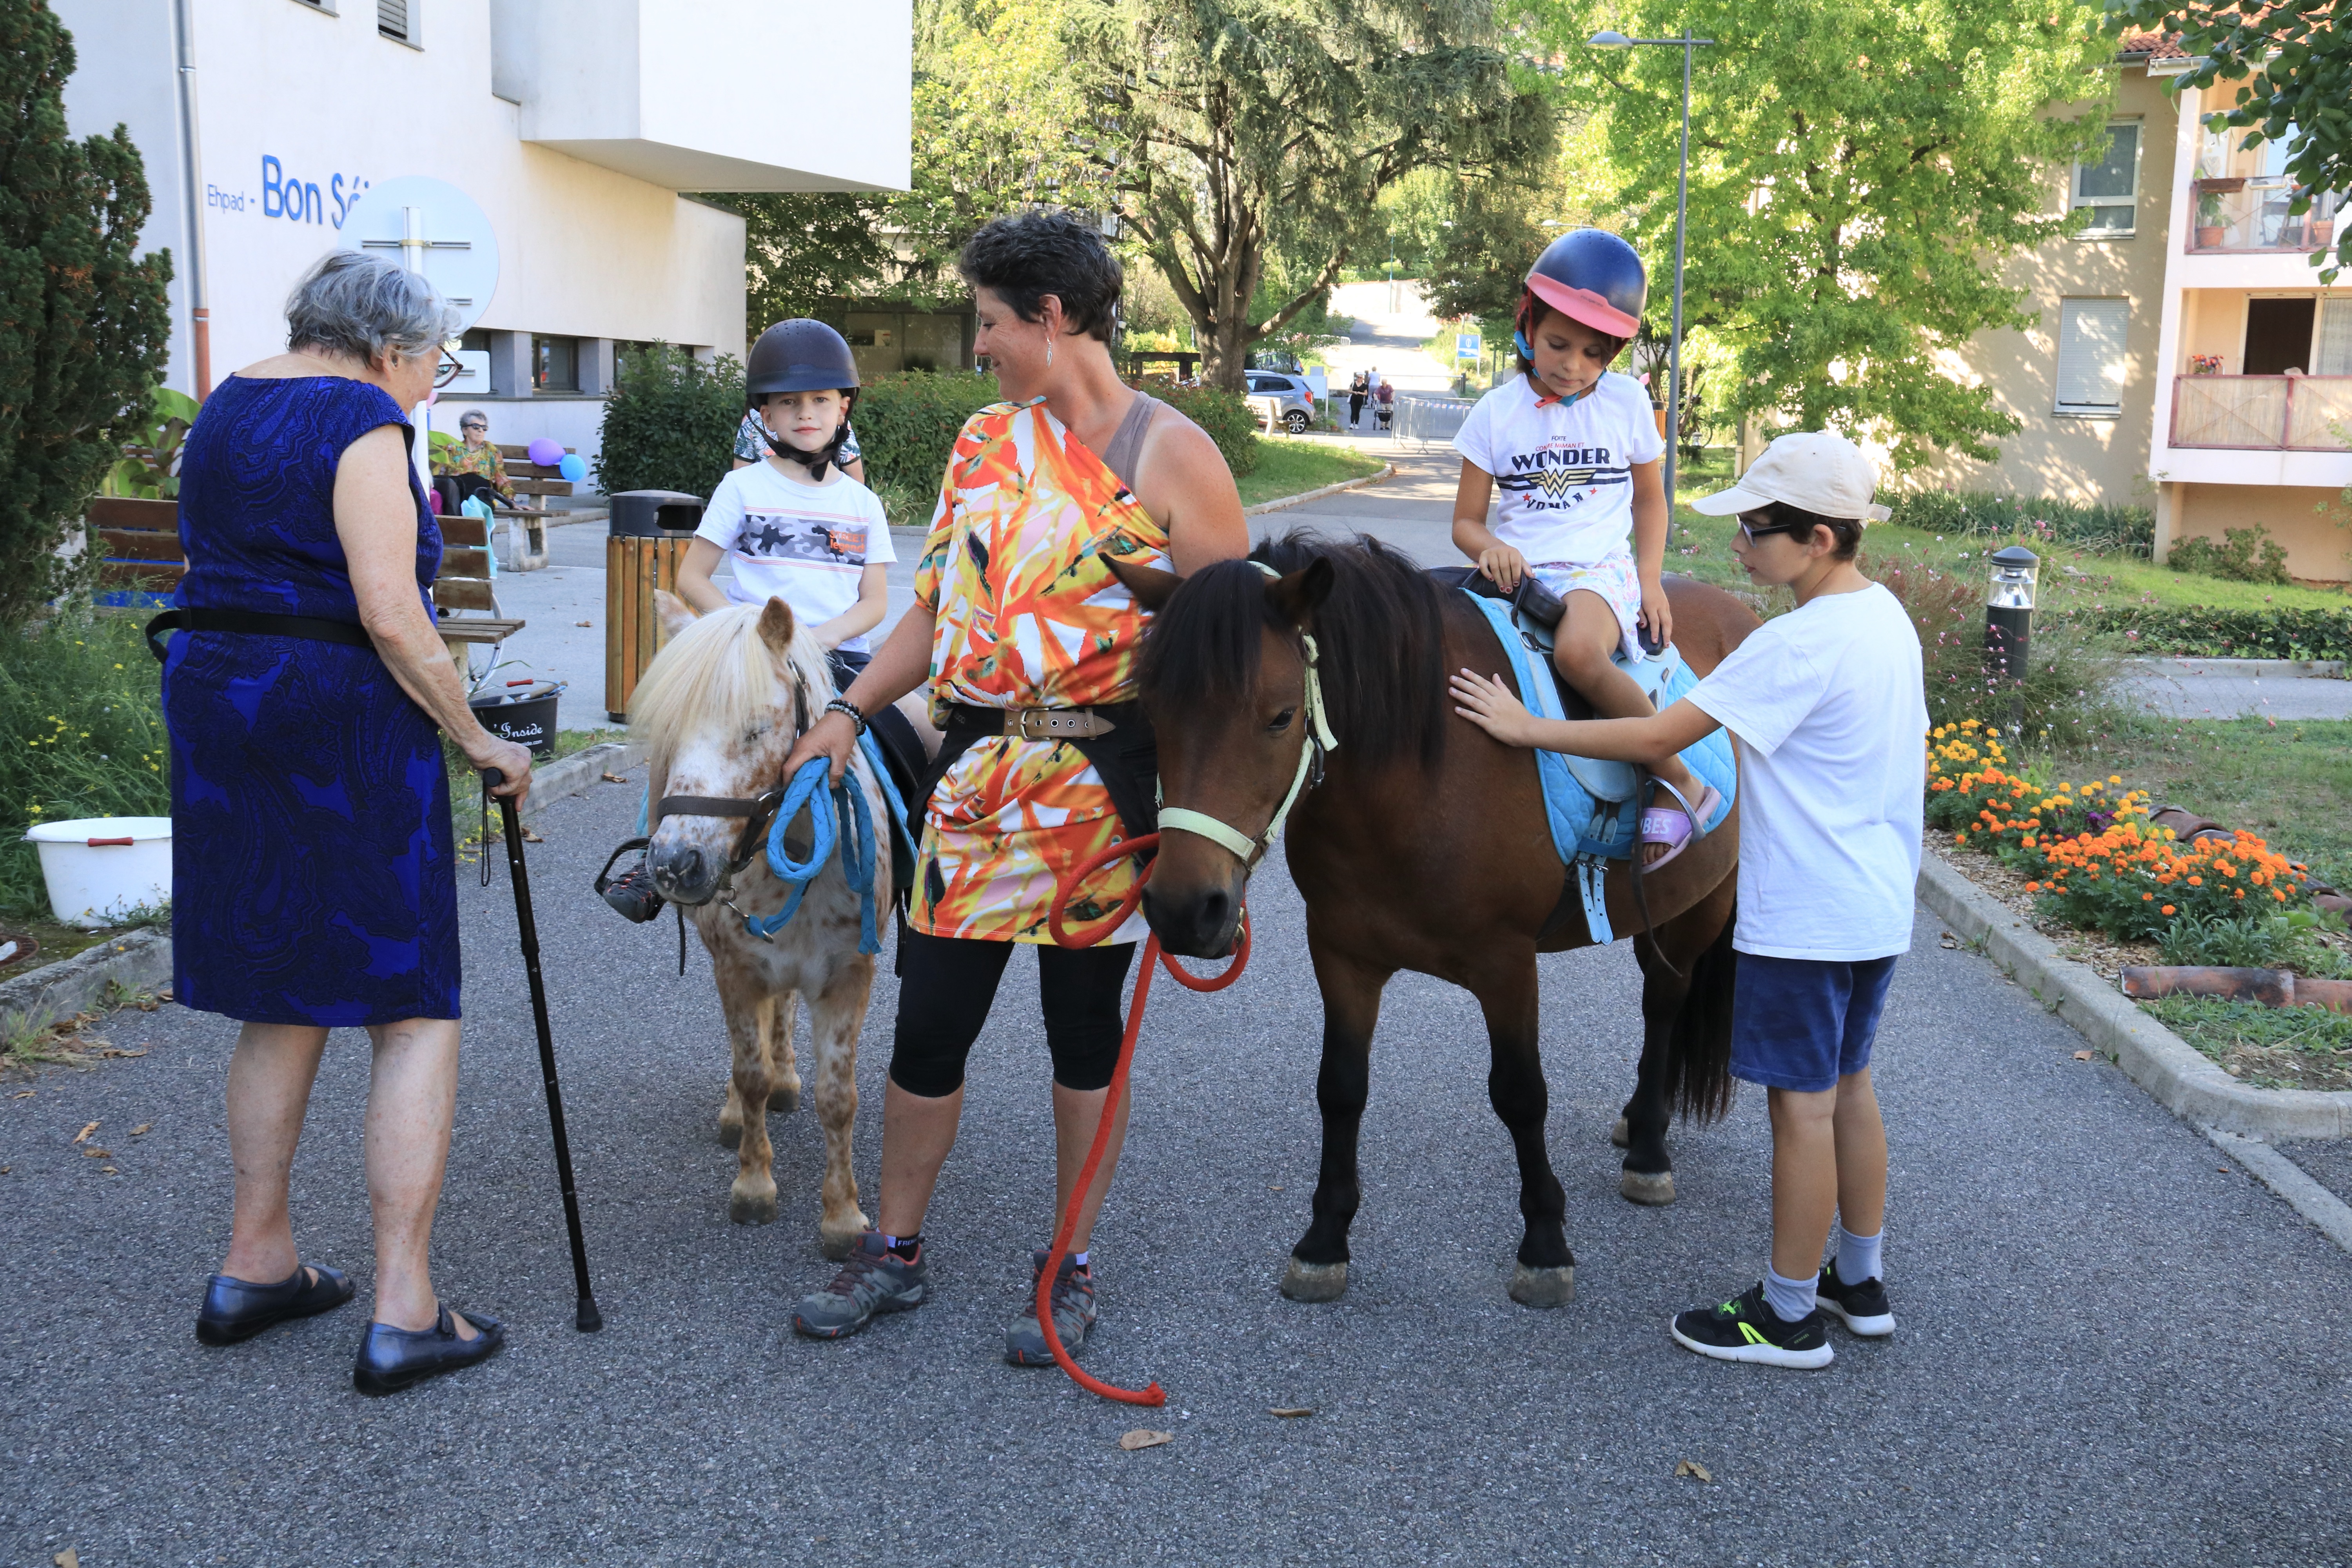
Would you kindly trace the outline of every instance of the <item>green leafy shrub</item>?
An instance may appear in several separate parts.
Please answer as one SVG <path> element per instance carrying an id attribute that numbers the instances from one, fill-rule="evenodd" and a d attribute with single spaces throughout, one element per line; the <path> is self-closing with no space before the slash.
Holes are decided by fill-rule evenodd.
<path id="1" fill-rule="evenodd" d="M 2129 646 L 2147 651 L 2213 657 L 2332 659 L 2352 658 L 2352 609 L 2273 608 L 2251 609 L 2134 605 L 2112 606 L 2086 613 L 2086 625 L 2093 629 L 2119 634 Z"/>
<path id="2" fill-rule="evenodd" d="M 2264 915 L 2230 916 L 2185 915 L 2159 937 L 2160 954 L 2168 964 L 2290 969 L 2301 974 L 2333 975 L 2343 964 L 2336 953 L 2314 937 L 2323 921 L 2315 910 L 2295 908 Z"/>
<path id="3" fill-rule="evenodd" d="M 0 640 L 0 802 L 15 814 L 18 829 L 47 821 L 110 816 L 169 816 L 169 749 L 161 710 L 160 668 L 150 655 L 134 617 L 95 616 L 84 607 Z M 47 900 L 36 850 L 12 832 L 0 835 L 0 911 L 46 914 Z"/>
<path id="4" fill-rule="evenodd" d="M 2100 729 L 2107 714 L 2111 661 L 2094 648 L 2084 628 L 2054 620 L 2035 626 L 2022 676 L 2009 679 L 1990 669 L 1984 658 L 1986 619 L 1980 579 L 1918 565 L 1883 564 L 1870 558 L 1864 569 L 1904 602 L 1921 640 L 1926 693 L 1931 719 L 1939 727 L 1971 721 L 2007 731 L 2022 707 L 2022 732 L 2035 746 L 2072 744 Z"/>
<path id="5" fill-rule="evenodd" d="M 2251 583 L 2281 584 L 2290 582 L 2286 552 L 2260 525 L 2225 530 L 2223 542 L 2199 536 L 2176 541 L 2165 564 L 2176 571 Z"/>
<path id="6" fill-rule="evenodd" d="M 186 436 L 197 416 L 198 405 L 184 394 L 160 385 L 152 389 L 148 420 L 121 443 L 122 457 L 108 473 L 100 492 L 110 496 L 148 499 L 176 499 L 179 464 Z"/>
<path id="7" fill-rule="evenodd" d="M 1891 522 L 1949 537 L 1980 537 L 2069 545 L 2081 550 L 2149 557 L 2154 548 L 2154 518 L 2150 509 L 2099 503 L 2085 504 L 2049 499 L 2027 499 L 1981 492 L 1881 490 L 1875 499 L 1891 509 Z"/>
<path id="8" fill-rule="evenodd" d="M 747 406 L 740 363 L 725 355 L 707 366 L 685 350 L 659 342 L 645 354 L 632 354 L 606 402 L 600 440 L 601 450 L 593 466 L 597 485 L 605 495 L 635 489 L 667 489 L 709 498 L 731 467 L 735 435 Z"/>
<path id="9" fill-rule="evenodd" d="M 1237 478 L 1251 473 L 1257 466 L 1259 418 L 1241 395 L 1216 387 L 1186 388 L 1171 386 L 1154 386 L 1148 390 L 1185 416 L 1208 434 L 1226 460 L 1230 471 Z"/>
<path id="10" fill-rule="evenodd" d="M 913 373 L 884 376 L 860 391 L 854 412 L 854 424 L 863 455 L 867 483 L 881 497 L 891 521 L 898 526 L 927 526 L 958 435 L 972 415 L 1002 398 L 995 378 L 988 373 Z"/>

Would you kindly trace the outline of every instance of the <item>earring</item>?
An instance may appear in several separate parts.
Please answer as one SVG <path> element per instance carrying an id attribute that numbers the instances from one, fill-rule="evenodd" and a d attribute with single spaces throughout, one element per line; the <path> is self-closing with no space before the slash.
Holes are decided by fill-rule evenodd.
<path id="1" fill-rule="evenodd" d="M 1046 342 L 1045 364 L 1049 370 L 1053 363 L 1054 339 L 1049 333 Z"/>

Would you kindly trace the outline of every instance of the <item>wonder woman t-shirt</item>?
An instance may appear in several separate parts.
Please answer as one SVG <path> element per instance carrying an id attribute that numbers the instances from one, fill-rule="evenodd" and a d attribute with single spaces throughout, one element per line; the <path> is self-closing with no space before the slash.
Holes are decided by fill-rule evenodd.
<path id="1" fill-rule="evenodd" d="M 1470 413 L 1453 443 L 1456 451 L 1496 480 L 1496 506 L 1492 531 L 1499 540 L 1519 550 L 1530 565 L 1595 563 L 1629 550 L 1633 523 L 1631 467 L 1661 458 L 1664 447 L 1647 394 L 1635 379 L 1605 371 L 1592 391 L 1570 405 L 1545 395 L 1542 401 L 1528 376 L 1519 374 L 1484 395 Z"/>

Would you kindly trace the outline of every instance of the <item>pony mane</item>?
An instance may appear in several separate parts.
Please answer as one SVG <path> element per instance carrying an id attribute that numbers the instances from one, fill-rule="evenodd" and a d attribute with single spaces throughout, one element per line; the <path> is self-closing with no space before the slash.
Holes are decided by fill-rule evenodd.
<path id="1" fill-rule="evenodd" d="M 692 736 L 712 730 L 739 734 L 772 720 L 791 703 L 793 690 L 756 627 L 765 605 L 734 605 L 706 614 L 668 641 L 654 659 L 632 694 L 629 711 L 633 738 L 646 749 L 655 784 L 666 779 L 679 748 Z M 795 615 L 793 638 L 786 662 L 793 679 L 805 692 L 830 690 L 830 679 L 823 649 L 802 618 Z M 818 705 L 812 700 L 808 718 L 813 721 Z"/>
<path id="2" fill-rule="evenodd" d="M 1265 574 L 1249 563 L 1261 562 L 1286 576 L 1320 559 L 1336 574 L 1333 590 L 1313 616 L 1321 684 L 1343 761 L 1373 768 L 1407 758 L 1433 772 L 1443 758 L 1447 713 L 1440 592 L 1421 567 L 1402 552 L 1368 535 L 1337 538 L 1297 529 L 1258 544 L 1246 561 L 1220 561 L 1192 574 L 1155 616 L 1142 647 L 1139 682 L 1146 700 L 1172 718 L 1245 701 L 1256 683 L 1262 626 L 1287 629 L 1266 604 Z"/>

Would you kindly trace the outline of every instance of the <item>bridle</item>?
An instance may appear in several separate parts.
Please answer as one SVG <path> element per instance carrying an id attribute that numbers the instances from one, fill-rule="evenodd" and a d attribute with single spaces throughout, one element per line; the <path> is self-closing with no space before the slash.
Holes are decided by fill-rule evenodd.
<path id="1" fill-rule="evenodd" d="M 1300 631 L 1304 672 L 1303 718 L 1307 730 L 1298 764 L 1286 794 L 1264 831 L 1254 838 L 1212 816 L 1184 807 L 1161 807 L 1158 814 L 1160 828 L 1182 830 L 1209 839 L 1242 860 L 1244 871 L 1253 870 L 1276 841 L 1291 809 L 1305 788 L 1322 783 L 1326 760 L 1338 744 L 1330 728 L 1319 678 L 1318 644 L 1312 634 Z M 1265 562 L 1250 563 L 1271 579 L 1282 575 Z"/>
<path id="2" fill-rule="evenodd" d="M 683 795 L 666 795 L 649 805 L 644 831 L 648 839 L 667 816 L 740 818 L 746 819 L 717 886 L 706 899 L 696 901 L 696 907 L 716 901 L 752 925 L 752 921 L 734 904 L 734 879 L 762 854 L 773 817 L 788 794 L 791 780 L 787 779 L 754 797 L 726 797 Z M 793 688 L 795 744 L 811 726 L 805 684 L 795 679 Z"/>

